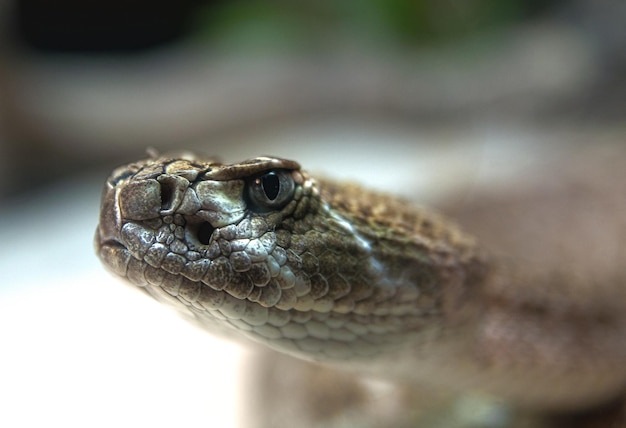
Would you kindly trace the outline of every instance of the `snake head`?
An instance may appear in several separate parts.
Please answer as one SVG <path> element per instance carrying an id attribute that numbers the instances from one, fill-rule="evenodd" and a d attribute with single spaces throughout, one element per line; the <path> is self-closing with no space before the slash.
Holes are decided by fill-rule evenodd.
<path id="1" fill-rule="evenodd" d="M 366 203 L 373 195 L 363 193 L 347 203 L 328 186 L 325 199 L 317 183 L 293 161 L 269 157 L 260 157 L 233 164 L 224 164 L 192 155 L 179 156 L 158 156 L 117 168 L 106 181 L 95 242 L 98 255 L 109 270 L 126 279 L 160 301 L 169 303 L 210 330 L 233 330 L 276 349 L 310 359 L 344 358 L 370 355 L 405 342 L 407 333 L 418 332 L 430 317 L 437 316 L 442 306 L 438 285 L 442 278 L 452 278 L 451 270 L 438 275 L 448 259 L 453 266 L 457 261 L 445 245 L 431 246 L 435 236 L 417 235 L 414 240 L 399 239 L 389 231 L 393 225 L 407 224 L 407 206 L 382 198 L 376 209 L 387 223 L 368 221 Z"/>
<path id="2" fill-rule="evenodd" d="M 116 169 L 107 181 L 102 199 L 102 207 L 96 242 L 101 260 L 114 272 L 149 290 L 162 290 L 177 299 L 200 310 L 213 309 L 202 305 L 203 298 L 210 296 L 212 301 L 217 297 L 215 291 L 224 291 L 237 299 L 253 302 L 263 307 L 290 306 L 297 304 L 293 288 L 298 288 L 300 295 L 310 281 L 301 270 L 297 276 L 287 265 L 288 233 L 281 228 L 288 217 L 296 221 L 310 211 L 315 191 L 312 181 L 305 178 L 296 162 L 275 158 L 257 158 L 231 165 L 197 159 L 193 156 L 186 159 L 163 157 L 141 161 Z"/>
<path id="3" fill-rule="evenodd" d="M 317 258 L 316 253 L 322 254 L 320 234 L 328 230 L 327 226 L 312 227 L 320 207 L 319 195 L 314 181 L 301 171 L 298 163 L 285 159 L 261 157 L 234 164 L 223 164 L 189 155 L 181 158 L 162 156 L 133 163 L 114 170 L 105 185 L 99 225 L 96 234 L 96 247 L 101 260 L 112 272 L 125 278 L 159 300 L 169 302 L 210 329 L 216 326 L 233 328 L 260 341 L 283 342 L 293 348 L 290 338 L 303 337 L 301 325 L 288 327 L 289 311 L 327 313 L 332 309 L 336 299 L 347 292 L 345 285 L 336 292 L 330 294 L 328 282 L 320 270 L 320 263 L 329 258 Z"/>

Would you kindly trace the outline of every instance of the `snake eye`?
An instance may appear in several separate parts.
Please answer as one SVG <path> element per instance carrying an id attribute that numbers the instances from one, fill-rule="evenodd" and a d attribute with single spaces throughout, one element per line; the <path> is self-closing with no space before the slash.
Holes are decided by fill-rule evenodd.
<path id="1" fill-rule="evenodd" d="M 255 178 L 248 184 L 248 195 L 251 202 L 259 208 L 264 209 L 271 209 L 280 208 L 290 201 L 294 191 L 295 185 L 290 172 L 286 170 L 273 170 Z"/>

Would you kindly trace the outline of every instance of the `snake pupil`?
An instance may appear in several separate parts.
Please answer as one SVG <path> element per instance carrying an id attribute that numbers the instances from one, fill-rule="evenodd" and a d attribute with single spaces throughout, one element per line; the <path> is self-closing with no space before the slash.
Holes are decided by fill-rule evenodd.
<path id="1" fill-rule="evenodd" d="M 252 178 L 248 183 L 247 195 L 250 203 L 250 207 L 260 212 L 265 212 L 281 208 L 289 202 L 294 193 L 295 187 L 295 183 L 289 170 L 277 170 L 267 171 L 263 174 Z"/>
<path id="2" fill-rule="evenodd" d="M 261 180 L 263 189 L 267 197 L 270 201 L 274 201 L 278 196 L 280 192 L 280 181 L 278 176 L 275 172 L 271 172 L 264 175 Z"/>

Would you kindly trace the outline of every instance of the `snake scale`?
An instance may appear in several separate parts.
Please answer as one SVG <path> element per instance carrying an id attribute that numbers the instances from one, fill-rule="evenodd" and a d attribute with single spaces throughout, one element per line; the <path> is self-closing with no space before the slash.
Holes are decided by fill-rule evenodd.
<path id="1" fill-rule="evenodd" d="M 475 239 L 445 217 L 388 194 L 367 190 L 356 185 L 312 177 L 295 161 L 264 156 L 233 164 L 223 164 L 191 154 L 154 156 L 116 169 L 106 181 L 95 242 L 97 251 L 106 267 L 158 300 L 170 304 L 209 330 L 233 332 L 293 356 L 407 381 L 492 394 L 522 405 L 546 409 L 581 409 L 615 398 L 626 388 L 626 334 L 623 300 L 609 295 L 599 303 L 588 288 L 566 300 L 567 291 L 538 280 L 530 271 L 515 269 L 484 251 Z M 574 276 L 558 283 L 573 284 Z"/>

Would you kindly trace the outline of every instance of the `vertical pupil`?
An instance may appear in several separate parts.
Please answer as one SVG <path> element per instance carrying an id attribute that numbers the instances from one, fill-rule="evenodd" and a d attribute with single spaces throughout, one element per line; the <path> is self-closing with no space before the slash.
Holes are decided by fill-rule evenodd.
<path id="1" fill-rule="evenodd" d="M 265 193 L 268 199 L 272 201 L 276 199 L 279 193 L 280 187 L 279 179 L 278 175 L 274 172 L 270 172 L 262 177 L 262 186 Z"/>

